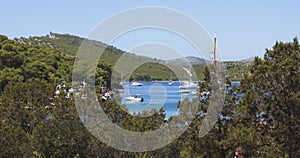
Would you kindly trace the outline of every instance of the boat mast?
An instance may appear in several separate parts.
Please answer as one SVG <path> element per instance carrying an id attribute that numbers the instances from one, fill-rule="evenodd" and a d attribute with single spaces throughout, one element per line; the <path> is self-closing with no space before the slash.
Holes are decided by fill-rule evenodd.
<path id="1" fill-rule="evenodd" d="M 213 58 L 213 64 L 216 68 L 216 31 L 214 34 L 214 45 Z"/>
<path id="2" fill-rule="evenodd" d="M 192 74 L 187 68 L 183 67 L 184 70 L 188 73 L 189 77 L 189 82 L 191 82 L 192 78 L 191 80 Z"/>

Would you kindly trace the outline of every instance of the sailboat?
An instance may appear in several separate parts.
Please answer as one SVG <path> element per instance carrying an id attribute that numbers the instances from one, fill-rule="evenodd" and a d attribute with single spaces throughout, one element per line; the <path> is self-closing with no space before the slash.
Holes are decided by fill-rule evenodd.
<path id="1" fill-rule="evenodd" d="M 192 77 L 192 73 L 184 67 L 182 68 L 188 73 L 190 77 L 189 81 L 183 81 L 183 85 L 179 86 L 180 89 L 194 89 L 198 88 L 198 84 L 192 82 L 191 77 Z"/>

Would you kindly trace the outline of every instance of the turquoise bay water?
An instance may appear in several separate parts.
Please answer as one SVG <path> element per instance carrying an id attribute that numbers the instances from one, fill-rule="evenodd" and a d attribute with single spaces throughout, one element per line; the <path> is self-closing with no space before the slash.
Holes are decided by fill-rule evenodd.
<path id="1" fill-rule="evenodd" d="M 124 88 L 124 93 L 121 93 L 122 100 L 121 101 L 121 105 L 125 104 L 127 106 L 129 113 L 138 113 L 143 111 L 144 110 L 150 111 L 151 109 L 155 109 L 159 110 L 162 106 L 165 111 L 166 115 L 166 119 L 167 119 L 171 116 L 178 114 L 178 110 L 177 106 L 178 102 L 186 98 L 190 99 L 191 100 L 197 96 L 191 94 L 191 93 L 186 94 L 182 93 L 178 93 L 181 82 L 175 81 L 174 81 L 173 85 L 169 85 L 169 83 L 167 82 L 140 82 L 144 84 L 142 85 L 144 86 L 133 86 L 129 85 L 130 83 L 127 84 L 123 86 Z M 139 98 L 143 98 L 145 100 L 142 102 L 132 101 L 128 101 L 124 98 L 131 96 L 136 94 Z M 196 91 L 196 89 L 192 90 Z"/>

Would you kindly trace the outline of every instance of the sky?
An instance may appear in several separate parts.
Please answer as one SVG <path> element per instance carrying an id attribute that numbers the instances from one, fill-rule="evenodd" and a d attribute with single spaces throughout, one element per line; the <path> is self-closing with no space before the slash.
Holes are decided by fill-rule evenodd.
<path id="1" fill-rule="evenodd" d="M 299 7 L 300 3 L 298 0 L 263 0 L 242 1 L 238 0 L 218 1 L 216 0 L 212 1 L 192 0 L 188 1 L 170 0 L 113 0 L 102 2 L 98 0 L 85 1 L 73 0 L 57 0 L 47 1 L 29 0 L 25 1 L 11 0 L 3 0 L 1 3 L 0 16 L 1 21 L 0 26 L 0 34 L 4 34 L 10 38 L 20 37 L 39 36 L 48 34 L 49 32 L 64 33 L 85 37 L 100 23 L 114 15 L 122 11 L 138 7 L 151 6 L 164 7 L 176 10 L 187 15 L 195 20 L 205 28 L 212 38 L 215 31 L 217 34 L 217 48 L 224 61 L 235 60 L 239 60 L 255 56 L 263 57 L 266 48 L 270 49 L 278 41 L 287 42 L 300 35 Z M 111 44 L 123 50 L 128 51 L 137 46 L 147 42 L 164 43 L 169 46 L 173 47 L 181 52 L 186 56 L 197 56 L 201 57 L 193 47 L 176 35 L 158 30 L 145 29 L 132 32 L 125 34 Z"/>

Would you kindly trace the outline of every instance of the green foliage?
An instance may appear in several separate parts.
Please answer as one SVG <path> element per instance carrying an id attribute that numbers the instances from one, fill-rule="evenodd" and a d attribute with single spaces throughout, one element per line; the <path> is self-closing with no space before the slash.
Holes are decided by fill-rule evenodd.
<path id="1" fill-rule="evenodd" d="M 290 43 L 276 42 L 272 50 L 267 50 L 264 59 L 255 58 L 255 60 L 251 68 L 251 72 L 250 76 L 245 76 L 240 91 L 244 95 L 238 109 L 236 110 L 238 113 L 236 117 L 239 129 L 245 131 L 244 133 L 248 133 L 248 137 L 243 137 L 245 143 L 251 143 L 247 145 L 254 155 L 264 157 L 275 157 L 288 155 L 288 157 L 300 157 L 299 152 L 300 126 L 299 117 L 300 119 L 299 93 L 300 89 L 299 85 L 300 75 L 299 65 L 300 65 L 299 47 L 298 40 L 294 38 L 294 41 Z"/>
<path id="2" fill-rule="evenodd" d="M 0 89 L 2 90 L 5 85 L 6 85 L 10 82 L 21 82 L 25 79 L 24 78 L 21 74 L 22 74 L 22 70 L 20 68 L 14 69 L 16 68 L 13 68 L 6 67 L 1 70 L 0 79 Z"/>
<path id="3" fill-rule="evenodd" d="M 185 132 L 177 139 L 167 146 L 155 151 L 136 153 L 121 151 L 108 146 L 90 134 L 81 122 L 82 118 L 77 113 L 73 98 L 66 99 L 64 91 L 59 96 L 54 96 L 55 85 L 62 81 L 70 82 L 71 78 L 73 63 L 75 59 L 74 55 L 83 39 L 68 35 L 52 34 L 47 37 L 38 37 L 10 40 L 5 36 L 0 36 L 0 132 L 0 157 L 233 157 L 235 148 L 244 145 L 252 157 L 299 157 L 300 123 L 300 99 L 299 74 L 300 57 L 298 40 L 288 43 L 277 42 L 273 48 L 267 51 L 263 59 L 256 58 L 251 67 L 246 64 L 226 62 L 229 72 L 228 81 L 243 78 L 241 87 L 232 87 L 228 90 L 223 108 L 214 126 L 207 135 L 199 138 L 199 131 L 208 108 L 212 102 L 210 97 L 206 102 L 201 102 L 199 97 L 191 102 L 185 100 L 178 104 L 180 114 L 192 112 L 196 115 Z M 169 68 L 161 64 L 157 64 L 150 59 L 126 53 L 113 47 L 106 47 L 103 57 L 97 64 L 95 79 L 96 85 L 109 85 L 118 83 L 110 83 L 113 68 L 122 56 L 125 62 L 131 61 L 129 67 L 136 65 L 141 61 L 147 61 L 146 64 L 140 65 L 130 77 L 135 80 L 167 80 L 171 78 L 176 81 L 175 75 Z M 127 130 L 136 131 L 151 131 L 157 129 L 162 125 L 166 125 L 175 118 L 165 119 L 165 112 L 162 108 L 158 111 L 151 111 L 152 116 L 143 118 L 150 112 L 144 111 L 133 116 L 128 114 L 125 107 L 121 107 L 114 101 L 101 101 L 101 107 L 112 122 Z M 203 79 L 199 92 L 208 91 L 215 83 L 210 81 L 214 73 L 209 73 L 209 68 L 198 64 L 194 69 L 199 79 Z M 107 45 L 97 42 L 91 41 L 95 48 L 102 48 Z M 197 110 L 189 108 L 191 103 L 198 106 Z M 178 122 L 178 127 L 187 125 Z M 90 80 L 91 76 L 84 76 L 86 80 Z M 101 93 L 98 86 L 96 91 Z M 245 71 L 244 75 L 239 73 Z M 86 108 L 96 108 L 91 106 Z M 126 74 L 120 78 L 126 77 Z"/>
<path id="4" fill-rule="evenodd" d="M 207 66 L 203 68 L 205 69 L 203 71 L 204 77 L 204 81 L 206 82 L 210 82 L 211 79 L 210 74 L 209 68 Z"/>
<path id="5" fill-rule="evenodd" d="M 138 56 L 133 54 L 127 53 L 117 48 L 105 44 L 100 42 L 89 40 L 85 40 L 89 45 L 88 51 L 93 51 L 91 52 L 102 50 L 100 49 L 105 49 L 100 59 L 98 66 L 99 68 L 103 69 L 107 69 L 107 67 L 114 67 L 118 60 L 122 58 L 122 60 L 126 62 L 126 67 L 130 67 L 138 64 L 142 62 L 140 61 L 144 61 L 147 63 L 137 67 L 137 68 L 130 77 L 129 74 L 125 74 L 125 76 L 121 76 L 121 80 L 127 78 L 133 80 L 142 81 L 165 80 L 177 80 L 176 75 L 170 69 L 163 65 L 158 63 L 154 63 L 153 59 L 146 57 Z M 23 38 L 16 40 L 21 42 L 33 45 L 37 45 L 42 48 L 47 48 L 55 49 L 67 55 L 76 55 L 77 52 L 81 44 L 85 39 L 75 36 L 64 34 L 50 33 L 49 35 L 40 37 L 32 37 L 28 39 Z M 110 88 L 110 83 L 107 79 L 107 75 L 103 75 L 103 74 L 102 70 L 97 70 L 97 78 L 100 80 L 96 81 L 97 86 L 98 84 L 102 84 L 106 85 Z M 99 76 L 105 76 L 104 78 L 100 78 Z M 99 66 L 101 65 L 106 65 L 103 67 Z M 129 73 L 131 70 L 126 71 Z M 44 74 L 43 76 L 48 76 Z M 104 71 L 108 70 L 103 70 Z"/>
<path id="6" fill-rule="evenodd" d="M 8 37 L 4 35 L 0 35 L 0 42 L 2 42 L 9 39 L 8 38 Z"/>
<path id="7" fill-rule="evenodd" d="M 5 88 L 1 96 L 0 118 L 1 122 L 1 126 L 0 130 L 1 136 L 1 148 L 0 157 L 30 157 L 32 149 L 31 143 L 32 135 L 33 131 L 37 124 L 41 122 L 45 116 L 45 107 L 50 104 L 49 98 L 53 93 L 53 87 L 49 85 L 44 81 L 36 80 L 29 80 L 25 83 L 19 82 L 10 82 Z"/>
<path id="8" fill-rule="evenodd" d="M 133 74 L 130 78 L 131 80 L 146 81 L 166 81 L 170 79 L 175 80 L 177 80 L 176 76 L 173 71 L 164 65 L 159 63 L 150 62 L 142 65 L 135 70 Z M 171 77 L 174 76 L 173 78 Z"/>
<path id="9" fill-rule="evenodd" d="M 235 61 L 233 62 L 224 62 L 224 64 L 226 67 L 227 72 L 226 72 L 229 79 L 233 81 L 239 81 L 243 79 L 245 74 L 246 76 L 250 71 L 250 69 L 251 63 L 245 62 L 239 62 Z"/>
<path id="10" fill-rule="evenodd" d="M 42 48 L 38 46 L 34 45 L 23 44 L 12 40 L 5 40 L 0 43 L 1 47 L 0 52 L 0 68 L 1 72 L 0 77 L 1 88 L 2 90 L 9 81 L 26 81 L 32 78 L 41 78 L 54 83 L 63 80 L 71 81 L 71 73 L 74 57 L 67 56 L 61 53 L 56 50 L 47 48 Z"/>

